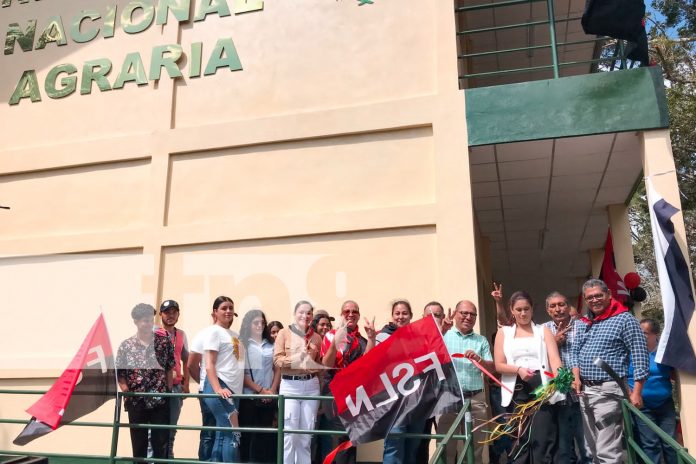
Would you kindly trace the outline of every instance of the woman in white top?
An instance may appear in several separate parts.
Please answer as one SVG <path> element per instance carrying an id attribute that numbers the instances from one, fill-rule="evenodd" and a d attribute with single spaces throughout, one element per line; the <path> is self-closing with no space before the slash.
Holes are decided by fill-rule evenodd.
<path id="1" fill-rule="evenodd" d="M 235 316 L 233 301 L 227 297 L 221 296 L 216 299 L 217 307 L 214 311 L 216 322 L 207 333 L 203 344 L 206 375 L 204 390 L 205 394 L 216 393 L 218 397 L 204 398 L 206 404 L 215 417 L 217 427 L 239 427 L 238 418 L 238 409 L 232 397 L 233 394 L 241 394 L 244 380 L 244 349 L 237 334 L 230 329 Z M 216 431 L 211 460 L 213 462 L 238 462 L 239 456 L 240 433 L 228 430 Z"/>
<path id="2" fill-rule="evenodd" d="M 495 368 L 502 376 L 502 381 L 514 394 L 502 389 L 502 407 L 512 407 L 511 401 L 518 404 L 533 400 L 532 393 L 538 386 L 547 384 L 550 379 L 549 373 L 555 375 L 561 363 L 555 339 L 548 328 L 536 324 L 532 321 L 533 311 L 533 301 L 527 292 L 517 291 L 510 297 L 509 306 L 513 319 L 513 325 L 501 327 L 503 336 L 496 336 L 494 351 Z M 527 432 L 520 438 L 510 454 L 513 463 L 552 463 L 557 445 L 557 436 L 558 424 L 554 408 L 549 404 L 544 404 L 532 419 Z"/>

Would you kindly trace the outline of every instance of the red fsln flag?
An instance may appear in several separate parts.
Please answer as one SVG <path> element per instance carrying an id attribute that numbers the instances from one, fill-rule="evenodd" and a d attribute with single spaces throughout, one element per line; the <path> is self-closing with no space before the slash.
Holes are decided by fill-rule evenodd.
<path id="1" fill-rule="evenodd" d="M 336 375 L 330 386 L 335 399 L 338 414 L 349 435 L 351 442 L 355 445 L 384 438 L 393 427 L 409 423 L 414 419 L 424 419 L 440 414 L 459 411 L 463 406 L 462 393 L 453 364 L 438 326 L 432 317 L 427 317 L 397 330 L 390 337 Z"/>
<path id="2" fill-rule="evenodd" d="M 47 434 L 62 425 L 75 420 L 95 410 L 111 398 L 115 398 L 117 389 L 113 352 L 103 316 L 100 315 L 67 368 L 46 393 L 27 410 L 33 417 L 22 432 L 16 437 L 13 443 L 22 446 L 39 437 Z"/>
<path id="3" fill-rule="evenodd" d="M 616 269 L 615 259 L 613 249 L 613 240 L 612 238 L 611 229 L 609 229 L 605 246 L 603 262 L 599 277 L 602 280 L 606 283 L 614 298 L 624 303 L 625 303 L 629 295 L 628 290 Z"/>

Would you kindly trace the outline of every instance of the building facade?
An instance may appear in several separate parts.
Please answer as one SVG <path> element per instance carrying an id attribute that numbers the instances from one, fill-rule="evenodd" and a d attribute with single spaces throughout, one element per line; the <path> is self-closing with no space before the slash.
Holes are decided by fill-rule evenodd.
<path id="1" fill-rule="evenodd" d="M 232 296 L 241 315 L 253 306 L 263 308 L 269 320 L 290 321 L 294 302 L 305 298 L 336 316 L 343 299 L 358 300 L 363 314 L 387 323 L 391 300 L 407 297 L 417 310 L 434 298 L 449 307 L 465 297 L 480 306 L 479 331 L 489 335 L 496 329 L 490 282 L 502 281 L 508 291 L 525 287 L 540 301 L 553 288 L 576 297 L 579 284 L 599 262 L 608 224 L 613 228 L 619 273 L 634 270 L 626 206 L 642 176 L 656 174 L 664 197 L 679 205 L 660 70 L 644 68 L 597 73 L 597 49 L 570 18 L 582 13 L 582 2 L 513 2 L 506 11 L 459 1 L 335 1 L 185 0 L 87 1 L 3 0 L 0 12 L 6 38 L 0 73 L 0 203 L 12 209 L 0 211 L 0 263 L 3 324 L 0 386 L 46 388 L 65 366 L 99 312 L 104 312 L 114 346 L 133 332 L 130 310 L 135 303 L 176 299 L 182 307 L 180 325 L 191 334 L 207 325 L 213 299 L 219 295 Z M 64 444 L 91 433 L 80 452 L 107 453 L 111 432 L 65 429 L 41 439 L 26 448 L 70 452 Z M 21 417 L 31 398 L 1 401 L 2 415 Z M 176 456 L 193 455 L 196 433 L 179 432 Z M 20 426 L 4 426 L 0 448 L 8 450 Z M 197 424 L 197 407 L 191 400 L 180 423 Z M 360 449 L 360 460 L 376 460 L 378 445 Z M 507 27 L 523 16 L 533 26 Z M 104 408 L 93 415 L 109 421 L 112 411 Z M 127 440 L 122 440 L 120 454 L 128 454 Z"/>

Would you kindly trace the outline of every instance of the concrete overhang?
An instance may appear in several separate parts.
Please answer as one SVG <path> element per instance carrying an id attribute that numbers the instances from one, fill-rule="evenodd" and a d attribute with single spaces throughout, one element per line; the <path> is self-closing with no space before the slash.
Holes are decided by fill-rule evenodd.
<path id="1" fill-rule="evenodd" d="M 473 203 L 480 233 L 490 242 L 492 273 L 494 279 L 504 283 L 507 295 L 518 289 L 528 290 L 539 304 L 550 290 L 558 290 L 571 297 L 578 294 L 579 282 L 591 274 L 590 250 L 604 247 L 608 224 L 607 206 L 628 202 L 642 176 L 641 141 L 637 132 L 617 133 L 489 145 L 470 148 Z"/>
<path id="2" fill-rule="evenodd" d="M 628 203 L 643 175 L 641 132 L 669 127 L 660 68 L 643 68 L 631 70 L 466 90 L 467 120 L 473 200 L 479 231 L 490 241 L 493 278 L 504 282 L 507 295 L 518 288 L 528 290 L 539 304 L 550 290 L 558 290 L 572 297 L 578 294 L 580 282 L 591 274 L 590 250 L 603 248 L 609 223 L 607 206 Z"/>

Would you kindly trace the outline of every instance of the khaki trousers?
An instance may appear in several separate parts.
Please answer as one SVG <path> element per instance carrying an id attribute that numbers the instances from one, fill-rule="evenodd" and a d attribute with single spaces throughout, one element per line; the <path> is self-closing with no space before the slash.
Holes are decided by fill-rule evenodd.
<path id="1" fill-rule="evenodd" d="M 623 434 L 623 427 L 621 401 L 623 394 L 619 385 L 614 381 L 595 386 L 583 386 L 584 395 L 579 396 L 583 423 L 583 428 L 587 445 L 593 458 L 594 464 L 617 464 L 625 462 L 622 442 Z"/>
<path id="2" fill-rule="evenodd" d="M 485 400 L 485 390 L 469 398 L 471 404 L 470 408 L 472 415 L 474 428 L 490 418 L 488 406 Z M 475 463 L 481 463 L 488 462 L 488 455 L 487 450 L 488 446 L 480 443 L 487 438 L 485 433 L 480 429 L 474 432 L 473 443 L 475 455 Z M 447 445 L 445 452 L 447 464 L 453 463 L 457 463 L 457 453 L 461 453 L 463 450 L 464 441 L 454 440 Z M 449 413 L 438 417 L 437 422 L 437 434 L 446 434 L 452 426 L 457 415 L 456 413 Z M 465 422 L 463 419 L 455 433 L 463 435 L 465 432 Z"/>

